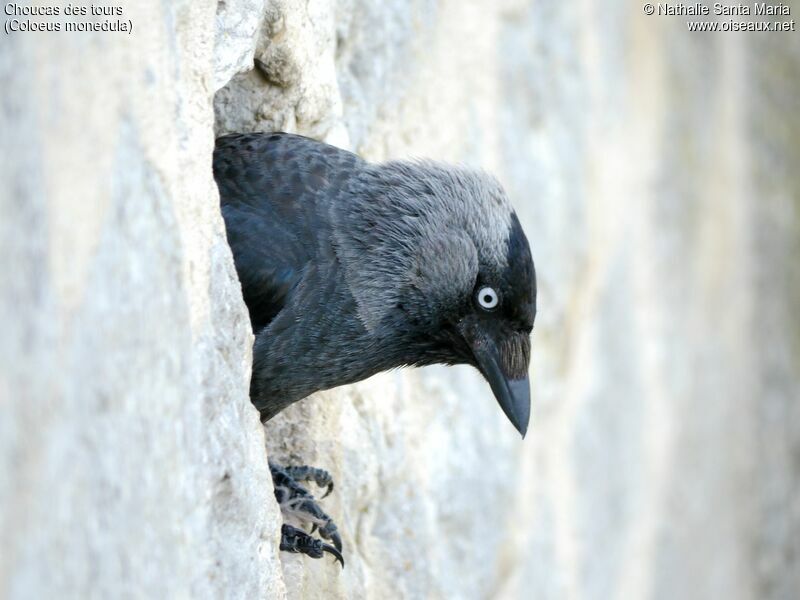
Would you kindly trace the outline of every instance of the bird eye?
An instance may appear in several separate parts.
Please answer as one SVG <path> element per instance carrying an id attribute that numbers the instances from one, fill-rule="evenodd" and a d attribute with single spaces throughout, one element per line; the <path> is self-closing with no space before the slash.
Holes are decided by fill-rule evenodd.
<path id="1" fill-rule="evenodd" d="M 486 310 L 493 310 L 498 304 L 499 300 L 498 295 L 494 289 L 490 287 L 483 287 L 478 291 L 477 298 L 479 305 Z"/>

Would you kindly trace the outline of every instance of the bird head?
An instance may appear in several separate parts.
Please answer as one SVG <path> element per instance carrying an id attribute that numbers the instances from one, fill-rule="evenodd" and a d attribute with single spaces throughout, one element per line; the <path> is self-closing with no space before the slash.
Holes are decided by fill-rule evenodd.
<path id="1" fill-rule="evenodd" d="M 504 413 L 524 438 L 528 426 L 530 409 L 528 370 L 530 359 L 530 338 L 536 311 L 536 287 L 535 272 L 528 241 L 501 185 L 488 173 L 425 161 L 402 161 L 370 166 L 351 184 L 350 200 L 342 212 L 349 234 L 336 236 L 345 271 L 366 328 L 393 349 L 392 360 L 399 364 L 471 364 L 485 377 Z"/>

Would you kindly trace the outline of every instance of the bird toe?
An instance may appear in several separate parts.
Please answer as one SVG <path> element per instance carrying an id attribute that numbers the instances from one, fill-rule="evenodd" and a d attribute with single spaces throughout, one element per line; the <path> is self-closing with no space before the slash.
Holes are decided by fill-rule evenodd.
<path id="1" fill-rule="evenodd" d="M 343 545 L 336 524 L 320 507 L 311 493 L 297 482 L 299 481 L 312 481 L 320 487 L 327 487 L 326 497 L 333 488 L 332 478 L 327 471 L 305 466 L 285 467 L 269 462 L 275 490 L 275 495 L 285 519 L 301 523 L 307 523 L 311 525 L 310 533 L 286 523 L 282 531 L 281 550 L 306 554 L 314 558 L 321 558 L 324 552 L 331 553 L 344 567 L 344 561 L 341 553 Z M 317 531 L 323 539 L 330 541 L 332 546 L 310 536 Z"/>
<path id="2" fill-rule="evenodd" d="M 313 537 L 307 533 L 300 529 L 284 523 L 282 527 L 280 550 L 292 553 L 300 553 L 316 559 L 322 558 L 325 552 L 331 554 L 341 565 L 344 569 L 344 560 L 340 550 Z"/>

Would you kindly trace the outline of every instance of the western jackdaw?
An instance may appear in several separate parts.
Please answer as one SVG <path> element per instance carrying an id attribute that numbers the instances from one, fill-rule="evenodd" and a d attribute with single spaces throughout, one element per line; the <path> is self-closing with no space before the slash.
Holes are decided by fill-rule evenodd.
<path id="1" fill-rule="evenodd" d="M 528 374 L 531 334 L 536 310 L 535 273 L 528 242 L 503 189 L 493 177 L 476 170 L 421 160 L 371 164 L 352 153 L 298 135 L 253 133 L 228 135 L 217 139 L 213 162 L 228 237 L 255 335 L 250 397 L 265 422 L 287 406 L 315 392 L 365 379 L 375 373 L 402 366 L 470 364 L 482 372 L 506 416 L 524 437 L 528 425 L 530 406 Z M 325 544 L 299 529 L 284 525 L 280 548 L 319 557 L 326 550 L 341 559 L 337 528 L 298 481 L 309 480 L 332 489 L 327 472 L 307 467 L 286 468 L 271 464 L 278 499 L 283 508 L 304 514 L 335 547 Z"/>

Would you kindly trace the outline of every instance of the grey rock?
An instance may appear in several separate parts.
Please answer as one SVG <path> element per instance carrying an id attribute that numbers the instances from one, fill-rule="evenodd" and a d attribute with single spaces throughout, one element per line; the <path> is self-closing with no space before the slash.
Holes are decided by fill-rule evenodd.
<path id="1" fill-rule="evenodd" d="M 0 539 L 0 596 L 12 598 L 277 597 L 285 592 L 276 564 L 280 517 L 272 499 L 262 429 L 247 394 L 252 337 L 224 234 L 211 167 L 213 113 L 207 80 L 213 72 L 214 2 L 147 2 L 130 3 L 124 8 L 142 35 L 132 45 L 113 35 L 13 35 L 4 40 L 0 71 L 3 86 L 0 215 L 4 268 L 0 270 L 0 321 L 2 325 L 0 381 Z"/>

